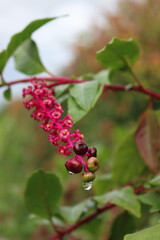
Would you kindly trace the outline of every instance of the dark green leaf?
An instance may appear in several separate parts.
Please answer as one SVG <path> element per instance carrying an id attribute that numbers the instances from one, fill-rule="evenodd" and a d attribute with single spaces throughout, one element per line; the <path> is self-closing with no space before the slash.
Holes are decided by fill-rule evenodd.
<path id="1" fill-rule="evenodd" d="M 11 88 L 10 87 L 6 89 L 3 94 L 4 94 L 5 99 L 9 101 L 11 100 Z"/>
<path id="2" fill-rule="evenodd" d="M 14 56 L 16 67 L 16 69 L 28 75 L 32 75 L 47 71 L 43 65 L 41 61 L 39 56 L 38 49 L 34 41 L 30 39 L 28 39 L 20 45 L 16 51 L 15 50 Z"/>
<path id="3" fill-rule="evenodd" d="M 49 18 L 41 19 L 33 21 L 26 27 L 20 32 L 12 36 L 12 37 L 8 45 L 7 50 L 4 51 L 0 53 L 0 61 L 2 58 L 2 62 L 0 66 L 0 71 L 1 73 L 6 64 L 10 56 L 13 55 L 14 51 L 26 40 L 31 37 L 32 33 L 45 24 L 49 22 L 58 18 L 59 17 L 52 17 L 54 18 Z"/>
<path id="4" fill-rule="evenodd" d="M 6 50 L 2 50 L 4 51 L 0 52 L 0 73 L 2 73 L 2 71 L 7 61 L 7 51 Z"/>
<path id="5" fill-rule="evenodd" d="M 156 186 L 160 186 L 160 174 L 156 175 L 153 179 L 149 181 L 150 184 Z"/>
<path id="6" fill-rule="evenodd" d="M 155 240 L 159 240 L 160 238 L 160 224 L 154 226 L 153 227 L 147 228 L 139 232 L 131 234 L 126 235 L 124 238 L 124 240 L 151 240 L 151 239 Z"/>
<path id="7" fill-rule="evenodd" d="M 97 202 L 101 204 L 105 204 L 108 202 L 110 202 L 114 204 L 127 210 L 133 214 L 137 217 L 140 217 L 141 215 L 140 211 L 141 207 L 139 201 L 137 200 L 137 196 L 135 196 L 133 189 L 130 187 L 125 188 L 120 190 L 115 190 L 107 193 L 101 196 L 94 197 L 93 199 Z"/>
<path id="8" fill-rule="evenodd" d="M 54 212 L 57 205 L 60 199 L 62 192 L 62 187 L 58 177 L 51 173 L 46 173 L 44 170 L 40 169 L 31 175 L 31 177 L 29 178 L 25 192 L 25 202 L 27 207 L 29 211 L 38 215 L 42 217 L 47 217 L 52 216 Z"/>
<path id="9" fill-rule="evenodd" d="M 87 111 L 83 110 L 76 102 L 74 98 L 70 97 L 68 101 L 68 112 L 71 116 L 74 123 L 76 123 L 77 122 L 87 114 Z"/>
<path id="10" fill-rule="evenodd" d="M 74 206 L 70 207 L 68 207 L 64 206 L 59 208 L 58 214 L 65 220 L 71 224 L 72 224 L 79 220 L 90 208 L 93 209 L 95 208 L 95 202 L 90 199 L 88 199 Z"/>
<path id="11" fill-rule="evenodd" d="M 106 45 L 107 46 L 98 52 L 97 53 L 97 60 L 101 62 L 102 66 L 113 69 L 127 69 L 129 64 L 131 67 L 139 57 L 139 48 L 135 41 L 131 39 L 129 40 L 122 40 L 115 38 L 114 38 Z"/>
<path id="12" fill-rule="evenodd" d="M 160 194 L 153 192 L 148 192 L 150 193 L 146 193 L 139 196 L 138 197 L 142 203 L 146 204 L 151 206 L 158 211 L 159 209 L 160 211 Z"/>
<path id="13" fill-rule="evenodd" d="M 128 212 L 125 212 L 123 213 L 119 216 L 117 217 L 112 226 L 112 228 L 111 233 L 112 231 L 110 238 L 107 240 L 123 240 L 124 236 L 125 235 L 129 233 L 135 232 L 136 228 L 135 218 L 127 213 Z"/>
<path id="14" fill-rule="evenodd" d="M 138 149 L 134 140 L 134 131 L 132 131 L 120 145 L 116 152 L 115 153 L 114 157 L 113 170 L 113 177 L 116 182 L 121 184 L 125 184 L 129 181 L 133 179 L 144 170 L 145 166 L 145 165 L 139 153 Z"/>

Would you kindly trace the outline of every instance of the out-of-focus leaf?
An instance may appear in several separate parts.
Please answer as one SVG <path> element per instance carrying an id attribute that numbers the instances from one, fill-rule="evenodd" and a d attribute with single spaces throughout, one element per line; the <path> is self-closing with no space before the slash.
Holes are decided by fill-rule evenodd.
<path id="1" fill-rule="evenodd" d="M 150 193 L 146 193 L 138 196 L 138 197 L 142 203 L 149 205 L 153 207 L 151 210 L 152 212 L 152 209 L 156 209 L 156 211 L 160 210 L 160 194 L 153 192 L 148 192 Z"/>
<path id="2" fill-rule="evenodd" d="M 125 188 L 120 190 L 115 190 L 107 193 L 103 195 L 94 197 L 93 199 L 97 202 L 101 204 L 105 204 L 108 202 L 110 202 L 114 204 L 127 210 L 133 214 L 137 217 L 140 217 L 141 215 L 140 211 L 141 207 L 139 202 L 137 198 L 137 196 L 135 196 L 133 189 L 130 187 Z"/>
<path id="3" fill-rule="evenodd" d="M 157 175 L 152 179 L 149 181 L 150 184 L 156 186 L 160 186 L 160 174 Z"/>
<path id="4" fill-rule="evenodd" d="M 113 69 L 119 69 L 124 70 L 128 68 L 128 65 L 132 66 L 138 58 L 139 56 L 139 48 L 136 42 L 132 39 L 126 40 L 122 40 L 115 38 L 113 38 L 106 46 L 106 47 L 101 50 L 97 52 L 97 60 L 101 62 L 102 66 Z"/>
<path id="5" fill-rule="evenodd" d="M 141 115 L 141 116 L 138 128 L 135 135 L 135 140 L 138 147 L 140 153 L 144 161 L 147 165 L 152 171 L 157 172 L 159 164 L 158 163 L 158 158 L 160 147 L 160 131 L 156 114 L 155 113 L 153 110 L 149 109 Z"/>
<path id="6" fill-rule="evenodd" d="M 80 227 L 79 226 L 79 230 L 85 230 L 90 233 L 90 235 L 93 237 L 90 239 L 95 240 L 97 240 L 99 236 L 101 230 L 102 222 L 103 221 L 101 217 L 97 217 L 93 219 L 91 220 L 93 221 L 90 221 L 86 224 L 85 224 Z"/>
<path id="7" fill-rule="evenodd" d="M 43 65 L 39 56 L 38 49 L 35 42 L 33 40 L 29 39 L 28 39 L 22 43 L 17 49 L 14 53 L 14 56 L 16 69 L 28 75 L 32 75 L 47 71 Z"/>
<path id="8" fill-rule="evenodd" d="M 79 220 L 82 216 L 84 214 L 90 209 L 94 209 L 95 207 L 95 202 L 90 199 L 88 199 L 74 206 L 70 207 L 63 206 L 59 208 L 58 214 L 65 220 L 71 224 L 72 224 Z"/>
<path id="9" fill-rule="evenodd" d="M 112 226 L 111 235 L 108 240 L 123 240 L 123 239 L 126 234 L 134 232 L 136 229 L 136 227 L 135 218 L 127 213 L 128 212 L 125 212 L 123 213 L 119 216 L 117 217 Z"/>
<path id="10" fill-rule="evenodd" d="M 102 174 L 97 176 L 94 181 L 95 190 L 95 194 L 97 195 L 101 195 L 105 193 L 110 189 L 112 188 L 113 184 L 112 174 L 108 173 L 109 174 Z"/>
<path id="11" fill-rule="evenodd" d="M 10 101 L 11 99 L 11 88 L 10 87 L 6 89 L 3 94 L 6 100 Z"/>
<path id="12" fill-rule="evenodd" d="M 113 172 L 113 177 L 116 182 L 121 184 L 125 184 L 129 181 L 133 179 L 139 174 L 142 172 L 145 167 L 145 165 L 140 155 L 134 139 L 134 131 L 132 131 L 120 145 L 116 151 L 114 155 L 114 160 L 112 174 Z"/>
<path id="13" fill-rule="evenodd" d="M 42 217 L 48 218 L 49 216 L 53 214 L 62 194 L 62 187 L 58 177 L 51 173 L 46 173 L 44 170 L 40 169 L 32 174 L 27 183 L 26 189 L 25 192 L 25 202 L 27 207 L 29 211 L 38 215 Z"/>
<path id="14" fill-rule="evenodd" d="M 124 240 L 152 240 L 150 239 L 156 240 L 160 239 L 160 224 L 154 226 L 153 227 L 147 228 L 141 231 L 131 234 L 126 235 L 124 238 Z"/>

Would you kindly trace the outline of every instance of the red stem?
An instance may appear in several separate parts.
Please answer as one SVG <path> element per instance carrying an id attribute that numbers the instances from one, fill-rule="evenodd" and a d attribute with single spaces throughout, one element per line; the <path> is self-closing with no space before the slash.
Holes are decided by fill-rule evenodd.
<path id="1" fill-rule="evenodd" d="M 84 224 L 90 221 L 105 211 L 110 209 L 114 207 L 115 207 L 115 205 L 110 203 L 107 203 L 106 205 L 96 210 L 97 211 L 93 213 L 87 217 L 82 220 L 79 221 L 73 225 L 70 226 L 58 233 L 51 237 L 46 239 L 47 240 L 51 240 L 58 239 L 66 234 L 71 232 L 79 227 Z"/>
<path id="2" fill-rule="evenodd" d="M 25 79 L 22 79 L 10 82 L 5 85 L 0 85 L 0 87 L 9 86 L 20 83 L 24 83 L 29 82 L 34 80 L 47 81 L 52 81 L 56 83 L 54 83 L 49 85 L 50 87 L 53 86 L 64 84 L 68 84 L 72 83 L 76 84 L 77 83 L 82 83 L 89 80 L 84 80 L 74 79 L 66 77 L 60 76 L 53 76 L 51 77 L 37 77 Z M 140 92 L 149 96 L 153 98 L 160 99 L 160 93 L 158 93 L 148 89 L 141 86 L 132 86 L 128 88 L 128 86 L 122 85 L 105 85 L 104 88 L 104 90 L 109 90 L 107 89 L 114 91 L 135 91 Z"/>
<path id="3" fill-rule="evenodd" d="M 59 239 L 64 236 L 64 235 L 69 233 L 73 231 L 82 225 L 90 221 L 99 215 L 108 210 L 114 207 L 116 207 L 116 205 L 108 202 L 105 206 L 102 207 L 97 209 L 96 211 L 85 218 L 70 226 L 62 230 L 58 233 L 53 236 L 50 237 L 45 240 L 52 240 Z M 145 189 L 143 185 L 139 185 L 141 186 L 135 188 L 134 191 L 135 194 L 137 195 L 143 192 Z"/>

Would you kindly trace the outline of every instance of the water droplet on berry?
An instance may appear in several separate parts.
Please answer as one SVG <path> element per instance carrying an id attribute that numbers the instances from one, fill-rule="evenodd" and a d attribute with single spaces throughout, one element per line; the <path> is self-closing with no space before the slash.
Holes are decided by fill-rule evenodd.
<path id="1" fill-rule="evenodd" d="M 83 182 L 82 185 L 85 191 L 86 190 L 90 190 L 92 187 L 93 182 L 91 181 L 89 182 Z"/>
<path id="2" fill-rule="evenodd" d="M 71 175 L 74 175 L 74 173 L 70 171 L 67 172 Z"/>

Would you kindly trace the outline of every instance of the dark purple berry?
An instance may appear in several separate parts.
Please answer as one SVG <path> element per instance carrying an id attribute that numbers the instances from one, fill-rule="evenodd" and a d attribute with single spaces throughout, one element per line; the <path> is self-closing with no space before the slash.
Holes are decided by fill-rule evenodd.
<path id="1" fill-rule="evenodd" d="M 73 148 L 74 152 L 78 155 L 83 155 L 88 151 L 88 147 L 85 142 L 81 141 L 76 141 L 74 144 Z"/>
<path id="2" fill-rule="evenodd" d="M 99 166 L 99 161 L 96 157 L 92 157 L 88 159 L 87 162 L 87 167 L 89 171 L 94 172 L 98 170 Z"/>
<path id="3" fill-rule="evenodd" d="M 90 147 L 89 149 L 88 147 L 88 152 L 90 155 L 90 157 L 97 157 L 97 149 L 94 147 Z"/>
<path id="4" fill-rule="evenodd" d="M 72 159 L 68 159 L 65 163 L 65 166 L 67 170 L 68 171 L 75 174 L 80 173 L 82 170 L 82 166 L 81 162 L 77 161 L 79 160 Z"/>

